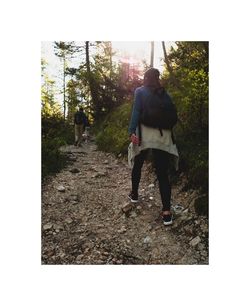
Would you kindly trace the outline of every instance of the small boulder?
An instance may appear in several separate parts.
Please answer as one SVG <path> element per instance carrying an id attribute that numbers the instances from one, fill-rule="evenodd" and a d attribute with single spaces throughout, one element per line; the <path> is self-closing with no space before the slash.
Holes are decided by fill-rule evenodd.
<path id="1" fill-rule="evenodd" d="M 46 230 L 44 231 L 52 229 L 53 225 L 52 223 L 48 223 L 43 226 L 43 230 Z"/>
<path id="2" fill-rule="evenodd" d="M 148 244 L 152 243 L 152 239 L 148 236 L 146 236 L 143 241 L 144 244 Z"/>
<path id="3" fill-rule="evenodd" d="M 65 228 L 61 225 L 57 224 L 56 223 L 53 227 L 56 232 L 59 232 L 63 230 Z"/>
<path id="4" fill-rule="evenodd" d="M 57 187 L 57 190 L 60 192 L 65 192 L 65 187 L 61 185 Z"/>
<path id="5" fill-rule="evenodd" d="M 122 210 L 125 214 L 126 213 L 132 210 L 133 209 L 133 205 L 131 203 L 127 203 L 122 206 Z"/>
<path id="6" fill-rule="evenodd" d="M 196 236 L 196 237 L 192 239 L 189 243 L 190 245 L 194 247 L 194 246 L 198 245 L 201 241 L 201 238 L 198 236 Z"/>
<path id="7" fill-rule="evenodd" d="M 70 224 L 74 221 L 69 217 L 67 217 L 65 220 L 66 223 Z"/>

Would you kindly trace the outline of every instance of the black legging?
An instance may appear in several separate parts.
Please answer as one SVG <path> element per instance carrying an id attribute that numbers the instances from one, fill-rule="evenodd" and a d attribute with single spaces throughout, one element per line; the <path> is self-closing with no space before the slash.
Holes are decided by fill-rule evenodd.
<path id="1" fill-rule="evenodd" d="M 159 188 L 163 207 L 162 210 L 170 210 L 171 188 L 168 175 L 169 161 L 169 153 L 161 150 L 156 149 L 152 149 L 152 152 L 154 160 L 155 167 L 157 178 L 159 182 Z M 141 170 L 148 151 L 149 150 L 142 150 L 140 154 L 135 157 L 134 164 L 132 171 L 132 190 L 133 194 L 137 195 L 141 176 Z"/>

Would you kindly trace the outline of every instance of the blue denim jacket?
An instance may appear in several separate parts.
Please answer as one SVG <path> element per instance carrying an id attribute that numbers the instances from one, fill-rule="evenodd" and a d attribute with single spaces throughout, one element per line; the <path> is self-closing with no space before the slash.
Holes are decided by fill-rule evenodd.
<path id="1" fill-rule="evenodd" d="M 142 86 L 137 88 L 136 89 L 134 95 L 134 100 L 133 109 L 129 126 L 129 135 L 135 133 L 137 127 L 139 122 L 140 114 L 142 110 L 142 106 L 143 102 L 149 96 L 151 91 L 150 90 L 148 87 Z M 166 103 L 170 100 L 171 102 L 171 99 L 169 95 L 165 91 L 165 97 L 164 101 L 166 101 Z"/>

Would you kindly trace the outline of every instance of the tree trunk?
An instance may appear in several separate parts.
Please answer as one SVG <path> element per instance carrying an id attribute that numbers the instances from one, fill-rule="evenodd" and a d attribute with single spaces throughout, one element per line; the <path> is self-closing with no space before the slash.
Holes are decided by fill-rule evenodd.
<path id="1" fill-rule="evenodd" d="M 179 82 L 176 78 L 173 72 L 173 69 L 170 62 L 166 51 L 165 43 L 166 42 L 162 41 L 162 44 L 164 56 L 164 60 L 167 66 L 168 71 L 170 76 L 170 80 L 171 78 L 173 83 L 180 91 L 181 89 L 181 87 Z"/>
<path id="2" fill-rule="evenodd" d="M 166 51 L 165 43 L 166 42 L 162 41 L 162 44 L 164 56 L 164 60 L 167 66 L 168 72 L 169 70 L 170 80 L 171 78 L 173 83 L 180 91 L 182 90 L 181 86 L 179 82 L 176 78 L 173 72 L 173 70 Z M 184 127 L 182 122 L 179 117 L 178 120 L 178 122 L 182 129 L 183 131 L 184 129 Z"/>
<path id="3" fill-rule="evenodd" d="M 152 68 L 154 64 L 154 41 L 151 41 L 151 51 L 150 64 L 151 69 Z"/>
<path id="4" fill-rule="evenodd" d="M 64 111 L 63 109 L 64 113 L 64 121 L 66 117 L 66 107 L 65 92 L 65 76 L 66 64 L 66 60 L 64 55 L 63 60 L 63 105 Z"/>
<path id="5" fill-rule="evenodd" d="M 173 76 L 173 70 L 168 58 L 168 56 L 166 51 L 165 42 L 163 41 L 162 40 L 162 44 L 164 56 L 164 60 L 167 66 L 167 68 L 171 77 Z"/>
<path id="6" fill-rule="evenodd" d="M 86 49 L 86 63 L 87 73 L 90 90 L 91 97 L 92 99 L 92 103 L 97 110 L 97 114 L 101 113 L 100 112 L 100 109 L 98 101 L 97 89 L 96 86 L 95 81 L 91 72 L 90 64 L 89 49 L 89 41 L 86 41 L 85 45 Z"/>
<path id="7" fill-rule="evenodd" d="M 110 56 L 110 81 L 112 81 L 112 43 L 110 40 L 110 50 L 109 48 Z"/>
<path id="8" fill-rule="evenodd" d="M 110 41 L 109 45 L 110 59 L 110 83 L 112 83 L 112 42 Z M 112 97 L 112 89 L 110 86 L 110 97 Z"/>

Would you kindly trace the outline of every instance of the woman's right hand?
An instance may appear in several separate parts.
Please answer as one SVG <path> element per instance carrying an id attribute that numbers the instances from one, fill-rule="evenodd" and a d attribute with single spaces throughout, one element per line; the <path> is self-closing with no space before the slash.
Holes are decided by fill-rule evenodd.
<path id="1" fill-rule="evenodd" d="M 139 143 L 139 138 L 135 135 L 137 134 L 132 133 L 134 134 L 131 134 L 130 139 L 133 144 L 138 145 Z"/>

